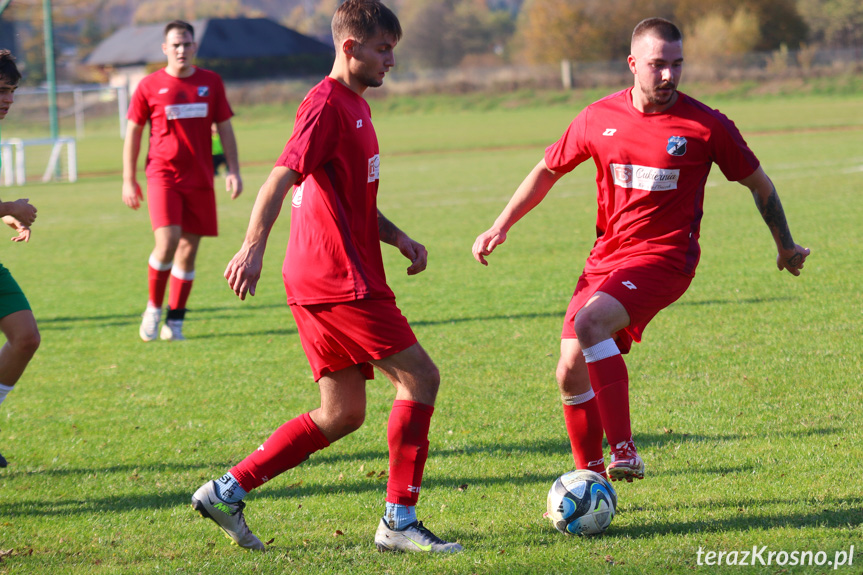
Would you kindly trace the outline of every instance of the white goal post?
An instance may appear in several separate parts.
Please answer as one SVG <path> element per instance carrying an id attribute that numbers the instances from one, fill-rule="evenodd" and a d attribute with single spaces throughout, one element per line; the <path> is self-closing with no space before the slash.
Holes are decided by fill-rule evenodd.
<path id="1" fill-rule="evenodd" d="M 31 146 L 52 146 L 46 168 L 42 177 L 42 182 L 48 182 L 56 178 L 63 171 L 59 169 L 63 147 L 66 146 L 66 174 L 69 182 L 77 182 L 77 158 L 76 139 L 69 137 L 24 140 L 17 138 L 8 139 L 0 144 L 0 162 L 2 162 L 0 177 L 0 181 L 4 186 L 23 185 L 27 182 L 26 169 L 26 147 Z"/>

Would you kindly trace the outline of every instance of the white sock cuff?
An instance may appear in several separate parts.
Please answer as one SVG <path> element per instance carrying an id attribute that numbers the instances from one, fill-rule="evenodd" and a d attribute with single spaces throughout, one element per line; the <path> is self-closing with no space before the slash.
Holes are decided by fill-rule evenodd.
<path id="1" fill-rule="evenodd" d="M 12 391 L 14 388 L 14 386 L 8 386 L 1 384 L 0 385 L 0 405 L 4 401 L 8 393 Z"/>
<path id="2" fill-rule="evenodd" d="M 154 269 L 158 271 L 166 271 L 171 269 L 173 264 L 170 262 L 165 263 L 158 260 L 151 254 L 148 261 L 149 266 Z"/>
<path id="3" fill-rule="evenodd" d="M 582 350 L 586 363 L 592 363 L 620 354 L 620 352 L 616 344 L 613 339 L 607 339 L 596 344 L 588 348 Z"/>
<path id="4" fill-rule="evenodd" d="M 178 279 L 186 281 L 191 281 L 195 279 L 195 270 L 187 271 L 181 270 L 175 267 L 170 271 L 172 276 Z"/>
<path id="5" fill-rule="evenodd" d="M 572 396 L 561 396 L 562 401 L 564 405 L 569 405 L 573 406 L 588 402 L 595 397 L 595 392 L 591 389 L 586 392 L 578 395 Z"/>

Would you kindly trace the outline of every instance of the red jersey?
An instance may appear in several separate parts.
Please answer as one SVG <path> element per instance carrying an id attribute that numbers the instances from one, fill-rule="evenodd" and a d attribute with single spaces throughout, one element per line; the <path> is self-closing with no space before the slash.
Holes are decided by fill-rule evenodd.
<path id="1" fill-rule="evenodd" d="M 150 136 L 146 167 L 146 177 L 167 180 L 181 188 L 190 189 L 213 189 L 212 133 L 211 125 L 230 119 L 233 114 L 226 97 L 223 82 L 217 73 L 195 67 L 194 74 L 185 78 L 177 78 L 169 74 L 163 69 L 150 74 L 141 81 L 132 97 L 127 119 L 143 126 L 150 121 Z"/>
<path id="2" fill-rule="evenodd" d="M 327 77 L 310 91 L 299 107 L 293 132 L 276 164 L 297 171 L 301 176 L 293 191 L 290 236 L 283 267 L 283 273 L 288 303 L 303 305 L 369 299 L 395 298 L 387 284 L 381 254 L 376 201 L 379 178 L 380 158 L 376 134 L 372 125 L 368 103 L 359 95 L 337 81 Z"/>
<path id="3" fill-rule="evenodd" d="M 674 105 L 662 113 L 644 114 L 632 105 L 631 88 L 602 99 L 588 106 L 574 119 L 560 140 L 545 150 L 545 163 L 556 172 L 568 172 L 591 157 L 597 166 L 598 212 L 596 225 L 597 239 L 585 266 L 586 272 L 607 273 L 631 259 L 652 259 L 693 277 L 700 255 L 699 236 L 705 185 L 712 164 L 717 163 L 727 180 L 738 181 L 752 175 L 760 164 L 732 122 L 722 114 L 681 93 Z"/>

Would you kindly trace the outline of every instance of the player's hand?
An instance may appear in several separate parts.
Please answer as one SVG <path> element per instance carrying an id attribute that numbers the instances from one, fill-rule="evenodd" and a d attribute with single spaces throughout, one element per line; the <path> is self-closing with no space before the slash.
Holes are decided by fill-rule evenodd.
<path id="1" fill-rule="evenodd" d="M 235 199 L 242 193 L 243 189 L 243 183 L 241 178 L 239 174 L 227 173 L 226 178 L 226 191 L 231 192 L 231 200 Z"/>
<path id="2" fill-rule="evenodd" d="M 403 255 L 411 261 L 411 265 L 407 269 L 407 275 L 415 275 L 425 270 L 427 266 L 428 257 L 428 253 L 425 246 L 413 240 L 405 235 L 398 242 L 397 247 Z"/>
<path id="3" fill-rule="evenodd" d="M 11 238 L 11 241 L 16 242 L 29 242 L 31 231 L 29 227 L 24 225 L 17 219 L 11 216 L 4 216 L 1 220 L 18 233 L 17 235 Z"/>
<path id="4" fill-rule="evenodd" d="M 7 204 L 10 217 L 21 225 L 27 227 L 33 224 L 36 218 L 37 209 L 31 204 L 27 198 L 23 198 Z M 8 222 L 4 216 L 3 220 L 13 228 L 17 227 Z"/>
<path id="5" fill-rule="evenodd" d="M 241 300 L 245 300 L 246 294 L 255 295 L 255 289 L 261 274 L 262 268 L 262 255 L 258 256 L 252 252 L 244 245 L 229 263 L 225 271 L 224 275 L 231 289 Z"/>
<path id="6" fill-rule="evenodd" d="M 137 182 L 129 183 L 124 181 L 122 191 L 122 200 L 128 207 L 134 210 L 138 210 L 143 199 L 143 194 L 139 184 Z"/>
<path id="7" fill-rule="evenodd" d="M 804 265 L 805 260 L 811 253 L 810 249 L 801 247 L 795 244 L 794 250 L 781 250 L 777 258 L 777 266 L 780 271 L 784 269 L 795 276 L 799 276 Z"/>
<path id="8" fill-rule="evenodd" d="M 495 228 L 491 228 L 477 237 L 473 246 L 472 251 L 474 258 L 480 263 L 486 266 L 489 264 L 484 257 L 491 254 L 497 246 L 505 242 L 507 236 L 505 231 Z"/>

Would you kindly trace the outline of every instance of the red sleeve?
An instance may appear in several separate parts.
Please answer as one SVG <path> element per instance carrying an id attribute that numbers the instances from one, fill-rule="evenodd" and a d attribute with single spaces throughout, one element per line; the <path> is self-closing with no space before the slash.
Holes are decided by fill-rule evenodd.
<path id="1" fill-rule="evenodd" d="M 151 114 L 151 109 L 147 97 L 147 85 L 143 80 L 138 86 L 132 96 L 127 114 L 127 119 L 139 125 L 146 125 L 150 118 Z"/>
<path id="2" fill-rule="evenodd" d="M 548 168 L 556 172 L 568 173 L 592 156 L 585 138 L 587 109 L 585 109 L 573 120 L 561 138 L 555 143 L 547 148 L 545 154 L 545 162 Z"/>
<path id="3" fill-rule="evenodd" d="M 722 114 L 714 110 L 713 114 L 717 124 L 711 132 L 711 153 L 716 164 L 729 181 L 739 181 L 753 174 L 760 164 L 758 160 L 745 141 L 733 122 Z"/>
<path id="4" fill-rule="evenodd" d="M 214 102 L 215 106 L 214 113 L 214 120 L 216 123 L 220 123 L 230 119 L 234 115 L 227 99 L 224 85 L 222 79 L 217 75 L 215 75 L 213 86 L 215 95 Z"/>
<path id="5" fill-rule="evenodd" d="M 300 181 L 317 170 L 334 157 L 338 141 L 339 128 L 337 114 L 324 98 L 319 99 L 310 96 L 303 101 L 298 110 L 293 132 L 276 164 L 287 167 L 301 174 Z"/>

